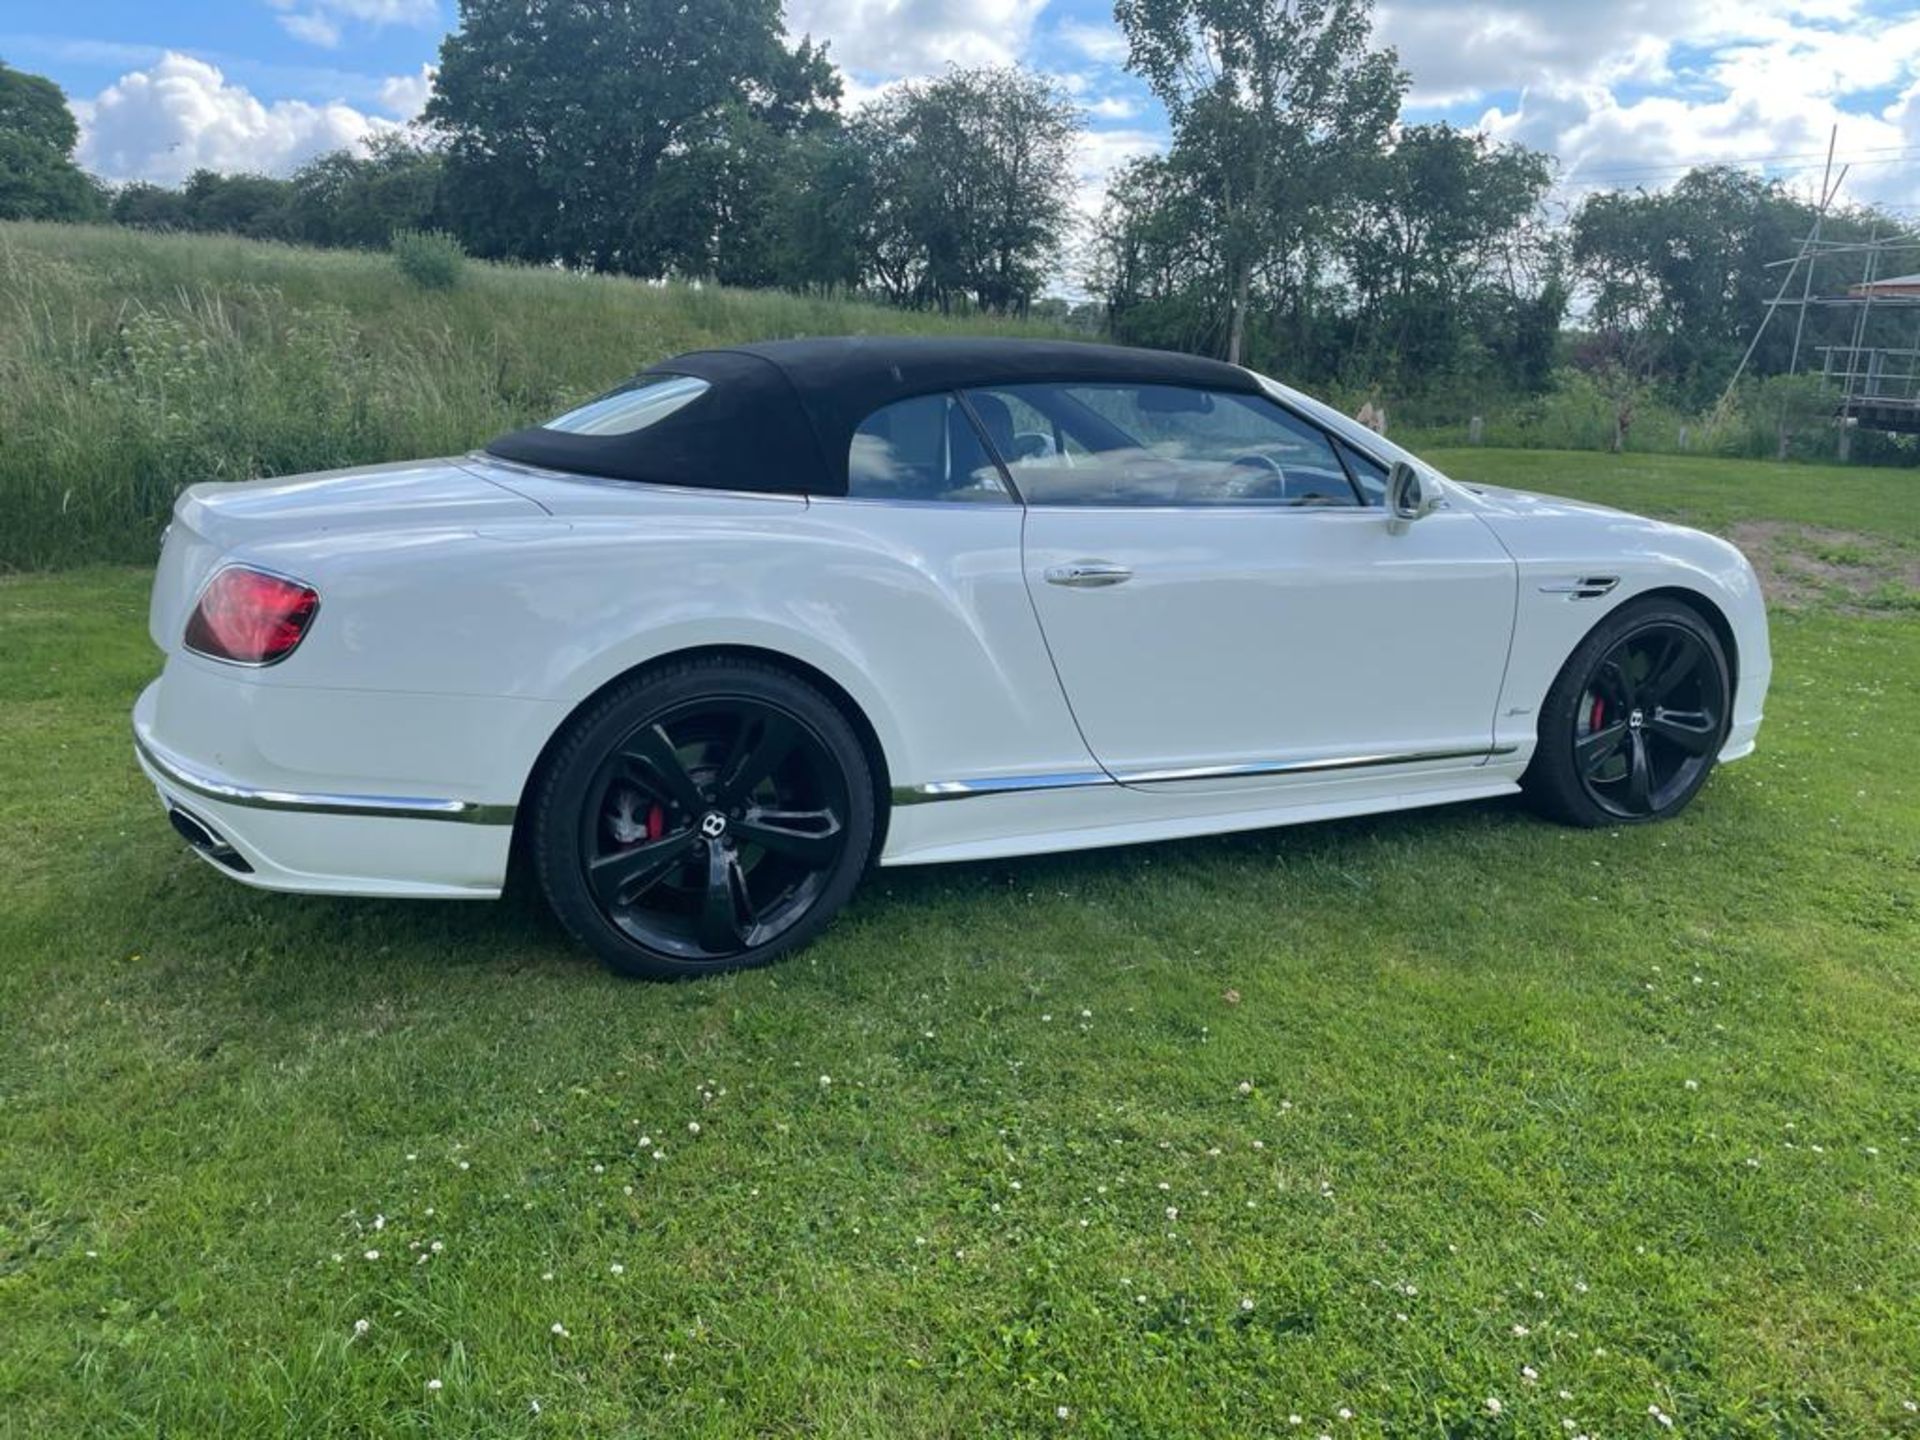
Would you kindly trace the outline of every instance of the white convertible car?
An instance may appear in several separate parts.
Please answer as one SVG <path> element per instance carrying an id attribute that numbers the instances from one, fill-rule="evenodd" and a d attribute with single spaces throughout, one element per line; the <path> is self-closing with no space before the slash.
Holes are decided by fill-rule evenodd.
<path id="1" fill-rule="evenodd" d="M 1684 808 L 1715 764 L 1752 750 L 1771 671 L 1766 620 L 1754 574 L 1737 549 L 1707 534 L 1584 504 L 1458 483 L 1317 402 L 1234 365 L 1168 354 L 1057 342 L 870 339 L 778 342 L 685 354 L 570 412 L 464 457 L 187 490 L 177 504 L 154 585 L 150 630 L 167 663 L 134 709 L 136 751 L 179 833 L 209 862 L 250 885 L 338 895 L 488 897 L 499 894 L 517 827 L 557 914 L 617 971 L 668 977 L 769 962 L 819 933 L 867 869 L 1159 840 L 1497 796 L 1523 787 L 1547 813 L 1582 826 L 1654 821 Z"/>

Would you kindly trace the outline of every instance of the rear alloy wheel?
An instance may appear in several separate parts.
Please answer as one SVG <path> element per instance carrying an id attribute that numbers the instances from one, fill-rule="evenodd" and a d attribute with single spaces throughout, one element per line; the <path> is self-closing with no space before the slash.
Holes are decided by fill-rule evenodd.
<path id="1" fill-rule="evenodd" d="M 1696 612 L 1682 604 L 1657 599 L 1627 606 L 1601 624 L 1574 653 L 1550 692 L 1541 716 L 1539 748 L 1523 784 L 1541 807 L 1558 818 L 1586 827 L 1666 819 L 1684 808 L 1703 784 L 1726 738 L 1731 697 L 1727 662 L 1719 640 Z"/>
<path id="2" fill-rule="evenodd" d="M 681 663 L 616 689 L 577 721 L 549 769 L 536 814 L 538 867 L 550 901 L 566 926 L 620 973 L 670 979 L 768 963 L 813 939 L 845 902 L 866 865 L 874 834 L 874 787 L 858 738 L 836 707 L 810 686 L 783 671 L 751 662 L 699 660 Z"/>

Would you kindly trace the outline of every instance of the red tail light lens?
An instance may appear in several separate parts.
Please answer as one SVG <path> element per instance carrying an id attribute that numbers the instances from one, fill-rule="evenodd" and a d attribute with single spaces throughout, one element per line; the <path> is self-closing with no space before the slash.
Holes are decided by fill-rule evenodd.
<path id="1" fill-rule="evenodd" d="M 185 644 L 190 650 L 215 658 L 244 664 L 265 665 L 283 659 L 299 645 L 318 607 L 318 592 L 298 582 L 250 568 L 234 566 L 218 572 L 204 590 L 186 629 Z"/>

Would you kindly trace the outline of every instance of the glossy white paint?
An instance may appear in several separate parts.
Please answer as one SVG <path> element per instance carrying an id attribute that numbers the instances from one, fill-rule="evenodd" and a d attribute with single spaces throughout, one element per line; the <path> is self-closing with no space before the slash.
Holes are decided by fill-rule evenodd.
<path id="1" fill-rule="evenodd" d="M 1489 529 L 1466 511 L 1442 511 L 1396 535 L 1377 510 L 1319 508 L 1074 508 L 1033 508 L 1027 519 L 1027 579 L 1055 664 L 1087 744 L 1104 769 L 1132 784 L 1159 773 L 1414 752 L 1485 753 L 1492 743 L 1494 706 L 1507 656 L 1515 603 L 1514 563 Z M 1127 571 L 1125 582 L 1091 589 L 1048 582 L 1048 571 L 1089 558 Z M 1296 779 L 1192 781 L 1183 784 L 1241 787 L 1301 783 Z"/>
<path id="2" fill-rule="evenodd" d="M 135 711 L 143 765 L 163 794 L 217 830 L 254 868 L 240 879 L 274 888 L 354 894 L 484 897 L 499 891 L 511 828 L 447 815 L 501 819 L 519 804 L 542 749 L 577 707 L 606 683 L 664 655 L 722 645 L 780 655 L 830 681 L 871 727 L 895 795 L 882 864 L 961 860 L 1227 831 L 1509 793 L 1526 765 L 1538 706 L 1567 653 L 1609 609 L 1651 589 L 1679 588 L 1707 598 L 1726 619 L 1739 653 L 1735 724 L 1723 759 L 1750 750 L 1769 676 L 1765 618 L 1751 570 L 1730 545 L 1699 533 L 1611 511 L 1444 481 L 1445 508 L 1397 532 L 1381 511 L 1056 509 L 887 503 L 736 494 L 597 481 L 471 457 L 247 484 L 197 486 L 181 498 L 156 578 L 149 627 L 167 662 Z M 305 642 L 282 664 L 247 670 L 184 652 L 180 637 L 201 585 L 221 562 L 255 563 L 314 585 L 322 603 Z M 1273 393 L 1390 461 L 1405 454 L 1284 386 Z M 1082 589 L 1047 583 L 1049 568 L 1096 560 L 1131 572 L 1125 583 Z M 1600 576 L 1618 583 L 1592 600 L 1566 594 L 1566 581 Z"/>

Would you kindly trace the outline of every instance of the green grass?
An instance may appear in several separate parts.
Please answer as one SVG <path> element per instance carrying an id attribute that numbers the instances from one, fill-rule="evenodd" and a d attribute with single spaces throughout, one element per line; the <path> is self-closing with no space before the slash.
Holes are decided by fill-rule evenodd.
<path id="1" fill-rule="evenodd" d="M 878 874 L 826 938 L 784 968 L 686 986 L 619 984 L 566 944 L 521 887 L 500 905 L 413 905 L 264 896 L 220 878 L 175 842 L 131 760 L 124 713 L 156 662 L 143 633 L 144 572 L 101 568 L 0 580 L 0 1435 L 837 1435 L 1867 1437 L 1920 1435 L 1920 1119 L 1920 816 L 1912 717 L 1920 711 L 1920 620 L 1811 607 L 1776 617 L 1776 680 L 1758 755 L 1717 775 L 1682 820 L 1649 830 L 1570 832 L 1499 803 L 1125 851 Z M 1508 479 L 1710 519 L 1802 517 L 1906 546 L 1915 520 L 1893 476 L 1478 452 L 1443 458 L 1469 478 Z"/>
<path id="2" fill-rule="evenodd" d="M 0 571 L 95 561 L 146 561 L 180 487 L 206 479 L 240 479 L 463 451 L 599 391 L 661 357 L 703 345 L 809 334 L 984 330 L 1030 335 L 1050 332 L 1010 321 L 971 322 L 823 299 L 563 274 L 552 270 L 467 264 L 453 290 L 426 290 L 405 278 L 391 255 L 302 249 L 229 237 L 161 236 L 110 228 L 0 222 Z"/>

